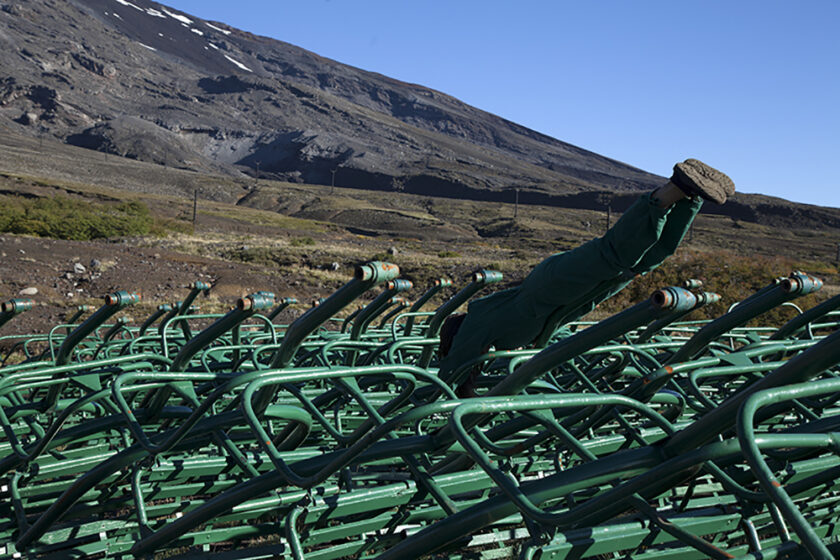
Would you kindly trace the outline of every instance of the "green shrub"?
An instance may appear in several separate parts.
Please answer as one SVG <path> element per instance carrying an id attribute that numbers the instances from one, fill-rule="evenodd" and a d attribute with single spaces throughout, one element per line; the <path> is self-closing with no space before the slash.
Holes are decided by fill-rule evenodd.
<path id="1" fill-rule="evenodd" d="M 148 235 L 153 228 L 154 220 L 145 204 L 137 201 L 124 202 L 118 205 L 106 205 L 88 202 L 66 197 L 29 199 L 18 197 L 1 197 L 0 202 L 0 232 L 70 240 L 84 240 L 142 235 Z"/>
<path id="2" fill-rule="evenodd" d="M 294 247 L 307 246 L 315 245 L 315 241 L 309 237 L 304 237 L 302 238 L 295 238 L 289 241 L 289 245 Z"/>
<path id="3" fill-rule="evenodd" d="M 453 251 L 447 250 L 445 250 L 438 253 L 438 257 L 441 258 L 458 258 L 461 256 L 460 253 Z"/>

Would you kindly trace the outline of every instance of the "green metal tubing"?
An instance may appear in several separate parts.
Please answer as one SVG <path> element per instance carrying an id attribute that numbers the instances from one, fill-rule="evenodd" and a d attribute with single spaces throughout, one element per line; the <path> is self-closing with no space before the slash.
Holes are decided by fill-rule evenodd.
<path id="1" fill-rule="evenodd" d="M 278 314 L 291 305 L 298 303 L 298 300 L 292 297 L 284 297 L 278 301 L 278 305 L 269 313 L 266 316 L 271 322 Z"/>
<path id="2" fill-rule="evenodd" d="M 390 320 L 405 309 L 412 302 L 400 297 L 392 298 L 391 310 L 384 314 L 383 317 L 377 326 L 380 329 L 384 329 Z"/>
<path id="3" fill-rule="evenodd" d="M 423 529 L 377 557 L 377 560 L 401 560 L 405 558 L 420 558 L 440 549 L 496 521 L 517 513 L 517 508 L 503 493 L 489 498 L 482 503 L 463 510 Z M 606 457 L 596 462 L 590 462 L 539 480 L 528 482 L 522 485 L 522 491 L 531 500 L 538 503 L 555 496 L 562 496 L 573 491 L 610 481 L 622 475 L 644 472 L 657 464 L 658 458 L 653 448 L 647 447 L 632 450 Z"/>
<path id="4" fill-rule="evenodd" d="M 751 301 L 756 298 L 763 297 L 768 292 L 776 288 L 788 278 L 783 276 L 772 279 L 770 283 L 739 302 L 734 303 L 730 306 L 729 311 L 740 305 L 742 305 Z"/>
<path id="5" fill-rule="evenodd" d="M 419 298 L 415 302 L 408 311 L 410 313 L 418 312 L 428 301 L 443 289 L 452 285 L 452 281 L 446 278 L 441 278 L 436 280 L 432 286 Z M 404 336 L 410 336 L 415 320 L 415 316 L 412 315 L 408 317 L 403 333 Z"/>
<path id="6" fill-rule="evenodd" d="M 425 452 L 432 450 L 435 442 L 431 436 L 421 436 L 377 441 L 400 425 L 413 423 L 430 415 L 445 413 L 464 401 L 453 400 L 417 407 L 378 426 L 358 439 L 348 449 L 337 449 L 321 455 L 300 461 L 294 465 L 300 476 L 314 476 L 320 471 L 333 471 L 354 462 L 375 461 L 379 459 Z M 289 482 L 280 470 L 273 470 L 241 483 L 227 491 L 210 499 L 202 506 L 167 524 L 137 543 L 131 551 L 135 555 L 147 553 L 154 550 L 237 505 Z M 405 365 L 400 369 L 412 369 Z"/>
<path id="7" fill-rule="evenodd" d="M 642 325 L 663 314 L 691 308 L 696 304 L 697 296 L 682 288 L 671 287 L 656 291 L 648 300 L 579 332 L 544 349 L 505 378 L 488 392 L 488 396 L 507 395 L 517 394 L 531 383 L 558 365 L 586 351 Z"/>
<path id="8" fill-rule="evenodd" d="M 364 309 L 366 307 L 360 304 L 358 307 L 343 319 L 340 331 L 341 333 L 345 333 L 352 323 Z"/>
<path id="9" fill-rule="evenodd" d="M 171 309 L 161 321 L 159 328 L 159 334 L 163 334 L 163 331 L 170 320 L 176 316 L 185 315 L 192 312 L 192 303 L 202 291 L 208 294 L 211 287 L 209 284 L 202 282 L 194 282 L 188 286 L 191 290 L 186 298 L 182 301 L 178 301 L 173 304 Z M 186 323 L 182 323 L 181 327 L 186 339 L 190 340 L 191 336 L 190 328 Z"/>
<path id="10" fill-rule="evenodd" d="M 176 315 L 186 315 L 190 310 L 192 304 L 199 294 L 203 292 L 206 296 L 210 292 L 211 286 L 205 282 L 197 281 L 189 284 L 190 291 L 185 299 L 181 302 Z M 192 336 L 191 330 L 188 322 L 181 322 L 180 325 L 186 339 L 189 340 Z"/>
<path id="11" fill-rule="evenodd" d="M 464 425 L 464 417 L 470 415 L 482 415 L 507 411 L 530 411 L 610 405 L 632 409 L 640 413 L 656 424 L 667 434 L 672 434 L 674 430 L 671 424 L 647 405 L 620 395 L 569 395 L 534 397 L 504 397 L 471 399 L 454 410 L 449 423 L 456 437 L 473 459 L 491 478 L 524 515 L 541 524 L 554 525 L 568 522 L 568 514 L 551 514 L 537 507 L 523 492 L 515 480 L 495 466 L 490 458 L 470 435 Z M 582 447 L 579 451 L 585 459 L 594 460 L 594 456 Z"/>
<path id="12" fill-rule="evenodd" d="M 760 290 L 761 295 L 755 295 L 748 298 L 733 308 L 726 314 L 702 328 L 667 360 L 666 365 L 677 363 L 691 359 L 704 350 L 711 341 L 735 327 L 739 326 L 788 300 L 817 291 L 822 287 L 822 281 L 818 279 L 802 274 L 795 274 L 768 289 Z"/>
<path id="13" fill-rule="evenodd" d="M 629 480 L 574 507 L 563 514 L 566 519 L 560 529 L 587 528 L 600 524 L 635 506 L 634 497 L 638 495 L 653 496 L 672 488 L 707 462 L 741 458 L 741 444 L 733 438 L 725 441 L 712 443 L 698 449 L 690 449 L 672 459 L 664 460 L 657 445 L 625 450 L 554 474 L 540 480 L 528 481 L 521 485 L 522 495 L 537 504 L 571 494 L 575 491 L 625 479 Z M 503 493 L 459 512 L 423 529 L 377 557 L 377 560 L 396 560 L 404 558 L 419 558 L 437 551 L 482 528 L 515 513 L 516 507 Z M 774 443 L 758 438 L 760 448 L 784 447 L 783 443 Z"/>
<path id="14" fill-rule="evenodd" d="M 286 332 L 280 347 L 271 358 L 270 368 L 274 369 L 287 367 L 291 362 L 297 350 L 305 338 L 352 301 L 362 293 L 377 284 L 395 279 L 399 274 L 399 269 L 396 265 L 380 262 L 371 262 L 356 268 L 353 279 L 347 283 L 319 305 L 311 309 L 290 325 Z"/>
<path id="15" fill-rule="evenodd" d="M 295 506 L 286 517 L 284 530 L 287 543 L 288 542 L 291 553 L 294 560 L 304 560 L 304 552 L 300 540 L 297 527 L 299 518 L 302 513 L 306 517 L 306 508 L 299 506 Z"/>
<path id="16" fill-rule="evenodd" d="M 809 324 L 840 307 L 840 295 L 837 295 L 808 310 L 798 315 L 781 327 L 768 338 L 771 340 L 777 340 L 787 338 L 801 330 Z"/>
<path id="17" fill-rule="evenodd" d="M 76 313 L 70 317 L 65 320 L 65 324 L 74 324 L 83 314 L 92 310 L 92 307 L 89 305 L 81 305 L 77 307 Z"/>
<path id="18" fill-rule="evenodd" d="M 700 446 L 712 440 L 720 433 L 732 428 L 735 424 L 737 412 L 748 397 L 759 391 L 807 381 L 840 363 L 840 330 L 816 344 L 806 351 L 798 354 L 789 360 L 784 365 L 726 400 L 713 410 L 704 415 L 695 422 L 679 432 L 663 444 L 663 451 L 668 456 L 675 456 Z"/>
<path id="19" fill-rule="evenodd" d="M 370 323 L 387 308 L 391 304 L 393 299 L 396 294 L 410 290 L 413 286 L 412 282 L 404 279 L 396 279 L 386 283 L 385 289 L 369 304 L 358 314 L 352 324 L 350 335 L 350 340 L 359 340 L 360 336 L 364 333 Z"/>
<path id="20" fill-rule="evenodd" d="M 654 321 L 649 325 L 645 329 L 634 341 L 637 344 L 642 344 L 650 340 L 654 335 L 658 333 L 669 325 L 681 319 L 689 314 L 693 311 L 702 307 L 719 302 L 721 298 L 719 294 L 711 292 L 703 292 L 696 295 L 698 300 L 697 304 L 691 310 L 677 312 L 661 318 Z"/>
<path id="21" fill-rule="evenodd" d="M 488 285 L 500 282 L 503 278 L 502 273 L 490 270 L 481 270 L 472 274 L 472 282 L 458 292 L 449 300 L 439 307 L 429 321 L 425 333 L 425 338 L 433 338 L 438 336 L 441 327 L 445 319 L 480 290 Z M 418 363 L 420 367 L 427 368 L 432 359 L 435 347 L 425 347 Z"/>
<path id="22" fill-rule="evenodd" d="M 156 309 L 141 325 L 138 330 L 137 335 L 138 338 L 144 335 L 147 330 L 154 322 L 165 314 L 172 310 L 172 306 L 168 304 L 158 305 L 157 311 Z"/>
<path id="23" fill-rule="evenodd" d="M 212 287 L 205 282 L 197 281 L 189 285 L 190 291 L 185 299 L 182 301 L 178 310 L 178 314 L 181 315 L 185 314 L 199 294 L 203 292 L 207 295 Z"/>
<path id="24" fill-rule="evenodd" d="M 193 356 L 226 332 L 234 328 L 260 310 L 265 309 L 274 304 L 273 300 L 262 295 L 254 294 L 238 300 L 235 308 L 188 341 L 175 356 L 169 369 L 173 372 L 183 370 L 189 363 Z M 167 386 L 148 394 L 140 406 L 148 409 L 152 418 L 156 418 L 165 405 L 172 391 L 171 387 Z"/>
<path id="25" fill-rule="evenodd" d="M 17 315 L 23 312 L 31 309 L 34 305 L 34 301 L 30 299 L 12 299 L 2 303 L 0 315 L 0 327 L 1 327 Z"/>
<path id="26" fill-rule="evenodd" d="M 115 336 L 119 332 L 124 329 L 125 325 L 131 322 L 131 318 L 123 316 L 118 318 L 115 324 L 102 335 L 102 344 L 106 343 Z"/>
<path id="27" fill-rule="evenodd" d="M 219 337 L 259 311 L 271 307 L 275 301 L 262 294 L 257 293 L 238 300 L 235 308 L 198 334 L 187 342 L 173 359 L 170 371 L 180 371 L 188 364 L 192 357 Z"/>
<path id="28" fill-rule="evenodd" d="M 83 323 L 67 335 L 57 353 L 55 361 L 55 365 L 66 365 L 70 360 L 72 352 L 80 342 L 92 332 L 99 327 L 109 318 L 122 309 L 139 301 L 140 295 L 123 291 L 118 291 L 105 297 L 105 304 Z"/>
<path id="29" fill-rule="evenodd" d="M 19 538 L 16 545 L 19 549 L 24 549 L 45 534 L 67 511 L 75 503 L 87 492 L 115 472 L 127 468 L 148 456 L 148 452 L 138 443 L 113 455 L 84 474 L 56 499 Z M 210 433 L 230 426 L 232 419 L 240 417 L 237 412 L 213 415 L 197 423 L 191 438 L 185 438 L 172 445 L 171 450 L 188 449 L 206 443 Z M 161 441 L 172 439 L 173 430 L 153 435 L 151 443 L 154 445 Z"/>
<path id="30" fill-rule="evenodd" d="M 0 306 L 3 314 L 9 314 L 14 315 L 33 309 L 35 302 L 31 299 L 15 298 L 2 303 Z"/>
<path id="31" fill-rule="evenodd" d="M 757 410 L 761 407 L 786 401 L 840 391 L 840 380 L 826 380 L 821 382 L 785 386 L 780 388 L 761 391 L 751 395 L 739 410 L 737 422 L 737 435 L 747 461 L 765 492 L 773 499 L 785 518 L 792 526 L 813 558 L 829 560 L 834 557 L 812 528 L 761 456 L 753 424 Z M 789 447 L 826 447 L 836 453 L 840 446 L 840 436 L 834 432 L 830 434 L 798 434 L 792 435 L 770 434 L 761 437 L 777 441 L 781 438 L 790 441 Z"/>
<path id="32" fill-rule="evenodd" d="M 600 302 L 614 289 L 610 284 L 597 292 L 584 294 L 581 298 L 558 310 L 549 317 L 542 331 L 535 341 L 533 345 L 537 348 L 545 347 L 549 343 L 557 328 L 586 314 L 590 309 L 592 302 Z M 675 318 L 668 320 L 670 315 L 659 320 L 669 323 L 708 303 L 719 301 L 720 297 L 716 294 L 709 294 L 709 300 L 703 303 L 699 302 L 694 308 L 677 312 Z M 683 282 L 682 288 L 687 290 L 696 289 L 702 286 L 702 281 L 693 279 Z M 695 294 L 698 298 L 703 299 L 703 294 Z"/>
<path id="33" fill-rule="evenodd" d="M 178 316 L 182 303 L 181 301 L 177 301 L 170 305 L 170 309 L 163 318 L 160 322 L 158 326 L 158 334 L 163 335 L 164 331 L 171 320 L 177 316 Z"/>

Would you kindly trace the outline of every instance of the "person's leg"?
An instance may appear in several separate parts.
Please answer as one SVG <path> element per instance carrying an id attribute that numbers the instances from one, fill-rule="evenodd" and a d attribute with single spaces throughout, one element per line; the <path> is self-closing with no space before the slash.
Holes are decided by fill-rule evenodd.
<path id="1" fill-rule="evenodd" d="M 636 274 L 632 271 L 660 238 L 668 219 L 670 207 L 662 208 L 651 193 L 641 197 L 630 207 L 604 236 L 590 241 L 567 252 L 554 255 L 539 263 L 523 282 L 521 289 L 536 316 L 546 317 L 559 307 L 578 306 L 587 296 L 604 291 L 603 282 L 626 282 Z"/>
<path id="2" fill-rule="evenodd" d="M 637 274 L 646 274 L 660 265 L 665 259 L 673 254 L 684 239 L 703 204 L 702 198 L 696 197 L 681 200 L 675 203 L 668 214 L 667 221 L 658 241 L 649 249 L 640 262 L 631 269 Z"/>

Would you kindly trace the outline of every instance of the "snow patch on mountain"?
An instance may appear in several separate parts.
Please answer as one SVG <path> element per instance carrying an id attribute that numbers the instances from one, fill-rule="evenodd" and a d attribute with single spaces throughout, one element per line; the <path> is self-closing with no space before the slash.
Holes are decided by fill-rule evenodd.
<path id="1" fill-rule="evenodd" d="M 162 7 L 161 8 L 164 13 L 170 17 L 179 21 L 183 24 L 189 25 L 193 23 L 192 20 L 182 15 L 173 13 Z M 122 1 L 118 0 L 116 1 Z"/>
<path id="2" fill-rule="evenodd" d="M 205 22 L 205 25 L 210 28 L 218 32 L 220 32 L 226 35 L 230 35 L 231 31 L 223 29 L 220 28 L 209 23 Z"/>
<path id="3" fill-rule="evenodd" d="M 225 54 L 224 56 L 227 60 L 231 62 L 241 69 L 248 72 L 253 72 L 252 70 L 243 64 L 236 60 Z"/>
<path id="4" fill-rule="evenodd" d="M 119 4 L 125 6 L 134 8 L 135 9 L 142 12 L 145 12 L 145 10 L 134 4 L 125 0 L 114 0 Z"/>

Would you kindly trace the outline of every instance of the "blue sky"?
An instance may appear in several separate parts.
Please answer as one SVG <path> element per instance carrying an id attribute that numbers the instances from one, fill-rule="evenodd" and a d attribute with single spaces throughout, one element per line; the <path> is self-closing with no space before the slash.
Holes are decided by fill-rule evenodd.
<path id="1" fill-rule="evenodd" d="M 840 207 L 840 38 L 840 2 L 833 0 L 634 0 L 482 0 L 237 0 L 169 0 L 166 4 L 202 18 L 221 21 L 249 32 L 274 37 L 350 65 L 440 90 L 470 104 L 559 139 L 667 177 L 674 162 L 696 156 L 732 176 L 739 191 L 768 194 L 806 203 Z"/>

